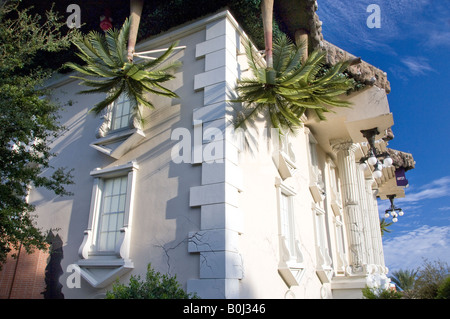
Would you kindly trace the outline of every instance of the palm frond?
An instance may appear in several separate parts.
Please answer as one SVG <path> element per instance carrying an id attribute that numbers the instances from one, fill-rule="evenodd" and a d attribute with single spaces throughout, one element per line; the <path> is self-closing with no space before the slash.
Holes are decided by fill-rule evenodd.
<path id="1" fill-rule="evenodd" d="M 106 40 L 110 49 L 112 56 L 117 59 L 119 65 L 123 65 L 127 60 L 127 41 L 129 33 L 130 25 L 130 21 L 127 17 L 121 29 L 119 30 L 112 28 L 107 31 Z"/>
<path id="2" fill-rule="evenodd" d="M 172 43 L 166 51 L 160 56 L 154 60 L 150 60 L 149 62 L 145 62 L 143 65 L 143 68 L 147 69 L 151 69 L 150 70 L 156 66 L 158 66 L 163 62 L 171 55 L 174 50 L 174 49 L 178 44 L 179 42 L 177 41 L 173 43 Z"/>
<path id="3" fill-rule="evenodd" d="M 292 54 L 294 46 L 287 36 L 283 35 L 275 40 L 273 44 L 273 68 L 279 73 L 283 73 L 289 63 L 291 59 L 290 58 Z"/>
<path id="4" fill-rule="evenodd" d="M 113 92 L 111 93 L 113 94 L 108 95 L 106 99 L 96 104 L 89 112 L 91 112 L 97 115 L 100 113 L 107 107 L 112 103 L 123 93 L 125 84 L 124 86 L 124 83 L 120 88 Z"/>
<path id="5" fill-rule="evenodd" d="M 250 41 L 247 41 L 246 45 L 245 43 L 245 50 L 247 58 L 248 64 L 254 76 L 256 77 L 258 73 L 258 68 L 257 63 L 255 59 L 254 54 L 253 47 Z"/>
<path id="6" fill-rule="evenodd" d="M 108 66 L 112 68 L 116 68 L 119 66 L 115 60 L 113 59 L 107 43 L 106 37 L 97 32 L 93 31 L 91 33 L 91 38 L 92 36 L 91 42 L 93 47 L 101 58 L 102 61 Z"/>

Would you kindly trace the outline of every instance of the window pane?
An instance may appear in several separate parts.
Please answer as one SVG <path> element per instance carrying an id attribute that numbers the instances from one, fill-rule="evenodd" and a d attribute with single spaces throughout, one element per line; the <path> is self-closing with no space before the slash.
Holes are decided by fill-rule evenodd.
<path id="1" fill-rule="evenodd" d="M 118 196 L 112 196 L 111 199 L 111 207 L 110 211 L 105 211 L 105 213 L 113 213 L 118 211 Z"/>
<path id="2" fill-rule="evenodd" d="M 125 205 L 126 199 L 126 195 L 124 194 L 119 197 L 119 204 L 118 211 L 125 211 Z"/>

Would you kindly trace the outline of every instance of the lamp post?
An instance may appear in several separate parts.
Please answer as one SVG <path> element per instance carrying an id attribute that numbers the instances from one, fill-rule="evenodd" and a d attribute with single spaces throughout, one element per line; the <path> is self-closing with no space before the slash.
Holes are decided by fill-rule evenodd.
<path id="1" fill-rule="evenodd" d="M 387 197 L 390 201 L 391 205 L 390 208 L 386 209 L 385 212 L 385 218 L 392 216 L 392 220 L 394 223 L 398 221 L 398 216 L 403 216 L 404 214 L 403 210 L 400 208 L 395 206 L 394 203 L 394 197 L 395 199 L 396 195 L 388 195 Z"/>
<path id="2" fill-rule="evenodd" d="M 379 153 L 375 146 L 375 136 L 379 134 L 378 128 L 374 128 L 366 130 L 361 130 L 362 135 L 367 139 L 369 146 L 368 154 L 360 159 L 360 170 L 366 170 L 370 165 L 374 167 L 373 174 L 374 178 L 382 178 L 382 171 L 383 167 L 388 167 L 392 166 L 393 162 L 392 158 L 391 158 L 387 152 Z M 380 161 L 382 158 L 383 162 Z"/>

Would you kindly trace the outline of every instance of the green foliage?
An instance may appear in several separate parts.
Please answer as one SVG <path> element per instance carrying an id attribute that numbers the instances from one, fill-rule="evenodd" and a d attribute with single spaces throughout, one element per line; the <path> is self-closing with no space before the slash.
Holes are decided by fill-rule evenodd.
<path id="1" fill-rule="evenodd" d="M 145 281 L 141 281 L 140 276 L 131 276 L 128 286 L 117 282 L 113 284 L 112 291 L 108 291 L 106 295 L 106 299 L 189 299 L 198 298 L 194 295 L 188 294 L 182 289 L 180 284 L 176 281 L 176 276 L 171 277 L 171 276 L 157 272 L 148 264 Z"/>
<path id="2" fill-rule="evenodd" d="M 241 127 L 246 122 L 261 114 L 266 115 L 271 121 L 272 127 L 278 129 L 282 132 L 291 131 L 293 132 L 302 125 L 300 118 L 307 109 L 313 109 L 321 121 L 325 119 L 324 113 L 330 111 L 329 107 L 348 107 L 349 103 L 340 99 L 339 95 L 344 94 L 353 87 L 354 81 L 343 74 L 350 62 L 342 62 L 328 68 L 324 68 L 325 52 L 313 51 L 302 64 L 302 47 L 294 45 L 284 34 L 275 39 L 273 47 L 273 69 L 263 66 L 256 56 L 250 43 L 246 44 L 246 54 L 253 77 L 240 80 L 237 87 L 238 98 L 233 102 L 242 102 L 244 109 L 236 118 L 235 127 Z"/>
<path id="3" fill-rule="evenodd" d="M 381 235 L 384 236 L 384 233 L 390 233 L 391 231 L 391 230 L 387 228 L 393 224 L 393 222 L 386 222 L 386 219 L 384 218 L 383 217 L 380 221 L 380 227 Z"/>
<path id="4" fill-rule="evenodd" d="M 362 291 L 364 299 L 400 299 L 402 298 L 402 294 L 400 292 L 393 290 L 390 289 L 374 288 L 365 287 Z"/>
<path id="5" fill-rule="evenodd" d="M 17 249 L 21 243 L 30 252 L 33 248 L 46 249 L 45 235 L 41 230 L 36 228 L 32 214 L 34 207 L 26 202 L 26 197 L 30 186 L 47 188 L 58 195 L 69 195 L 64 186 L 72 183 L 70 171 L 63 168 L 50 167 L 50 158 L 55 155 L 50 152 L 49 140 L 58 136 L 62 129 L 58 121 L 57 113 L 61 106 L 48 100 L 45 96 L 49 94 L 48 90 L 42 88 L 43 83 L 51 75 L 51 71 L 38 67 L 33 67 L 36 56 L 44 52 L 57 52 L 70 46 L 70 35 L 62 36 L 59 30 L 64 23 L 59 21 L 57 15 L 52 11 L 47 12 L 45 21 L 40 16 L 30 14 L 28 9 L 22 10 L 16 9 L 21 1 L 15 0 L 1 4 L 0 17 L 0 178 L 0 264 L 5 261 L 6 256 L 12 247 Z"/>
<path id="6" fill-rule="evenodd" d="M 436 299 L 450 299 L 450 276 L 446 276 L 448 277 L 442 282 L 437 291 Z"/>
<path id="7" fill-rule="evenodd" d="M 259 48 L 264 48 L 264 41 L 263 26 L 261 16 L 261 0 L 217 0 L 213 1 L 209 0 L 167 0 L 165 1 L 147 1 L 144 5 L 139 31 L 138 38 L 142 39 L 168 30 L 173 27 L 180 25 L 226 8 L 230 11 L 252 40 Z M 275 20 L 273 32 L 275 36 L 281 33 L 280 28 Z"/>
<path id="8" fill-rule="evenodd" d="M 164 66 L 160 66 L 171 54 L 176 43 L 172 44 L 161 56 L 154 60 L 147 60 L 140 63 L 129 62 L 127 58 L 127 42 L 130 26 L 130 20 L 126 19 L 121 29 L 110 29 L 104 35 L 92 30 L 85 36 L 81 36 L 73 42 L 80 52 L 76 55 L 86 63 L 81 65 L 69 61 L 66 65 L 85 77 L 73 76 L 82 80 L 81 85 L 94 88 L 81 91 L 82 94 L 103 93 L 107 94 L 106 99 L 96 104 L 91 111 L 98 114 L 122 94 L 126 94 L 130 101 L 132 110 L 138 118 L 143 120 L 138 106 L 143 105 L 152 109 L 155 107 L 144 94 L 149 93 L 174 98 L 178 97 L 175 93 L 160 84 L 174 78 L 174 76 L 168 72 L 179 66 L 178 62 L 169 63 Z"/>
<path id="9" fill-rule="evenodd" d="M 444 282 L 449 275 L 450 271 L 448 264 L 439 260 L 431 262 L 425 259 L 422 266 L 418 270 L 417 278 L 414 285 L 414 298 L 427 299 L 434 299 L 437 297 L 439 288 Z"/>

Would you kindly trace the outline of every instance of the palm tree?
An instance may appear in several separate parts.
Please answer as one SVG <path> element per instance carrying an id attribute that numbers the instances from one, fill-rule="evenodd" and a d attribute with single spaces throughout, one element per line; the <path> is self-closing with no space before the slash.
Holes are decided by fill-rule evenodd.
<path id="1" fill-rule="evenodd" d="M 329 67 L 324 66 L 326 52 L 316 51 L 311 53 L 303 64 L 302 60 L 303 50 L 301 46 L 296 46 L 285 34 L 275 40 L 273 44 L 273 65 L 269 66 L 259 62 L 250 43 L 246 44 L 246 54 L 253 77 L 240 80 L 236 88 L 238 97 L 234 102 L 243 102 L 243 110 L 237 117 L 235 124 L 236 128 L 241 126 L 246 122 L 260 114 L 268 114 L 273 128 L 279 129 L 282 134 L 288 130 L 293 132 L 302 125 L 300 118 L 307 109 L 313 109 L 321 120 L 325 119 L 323 113 L 330 111 L 329 107 L 345 107 L 350 105 L 347 101 L 343 101 L 338 97 L 353 87 L 354 81 L 343 74 L 352 61 L 341 62 Z"/>
<path id="2" fill-rule="evenodd" d="M 389 233 L 392 231 L 386 228 L 390 226 L 394 223 L 393 222 L 387 223 L 389 222 L 386 222 L 385 218 L 382 218 L 380 221 L 380 226 L 381 234 L 383 237 L 384 233 Z"/>
<path id="3" fill-rule="evenodd" d="M 417 277 L 418 271 L 416 270 L 401 270 L 403 269 L 396 271 L 392 272 L 392 276 L 390 277 L 391 281 L 395 283 L 403 292 L 404 294 L 409 295 L 407 294 L 412 294 Z"/>
<path id="4" fill-rule="evenodd" d="M 80 52 L 76 54 L 86 63 L 82 65 L 70 62 L 65 65 L 82 74 L 74 77 L 82 80 L 81 84 L 93 88 L 81 91 L 82 94 L 101 93 L 107 93 L 106 99 L 96 104 L 91 110 L 95 115 L 99 113 L 118 98 L 122 94 L 126 94 L 130 101 L 131 108 L 138 119 L 143 120 L 139 108 L 139 104 L 151 108 L 155 107 L 145 94 L 149 93 L 177 99 L 177 94 L 162 86 L 162 83 L 174 78 L 170 71 L 179 66 L 179 62 L 168 63 L 164 66 L 160 66 L 171 54 L 177 43 L 173 44 L 158 58 L 137 63 L 130 61 L 126 44 L 130 34 L 130 20 L 126 19 L 120 30 L 114 29 L 108 29 L 104 35 L 92 30 L 85 36 L 80 36 L 73 42 Z M 134 54 L 134 43 L 127 48 Z"/>

